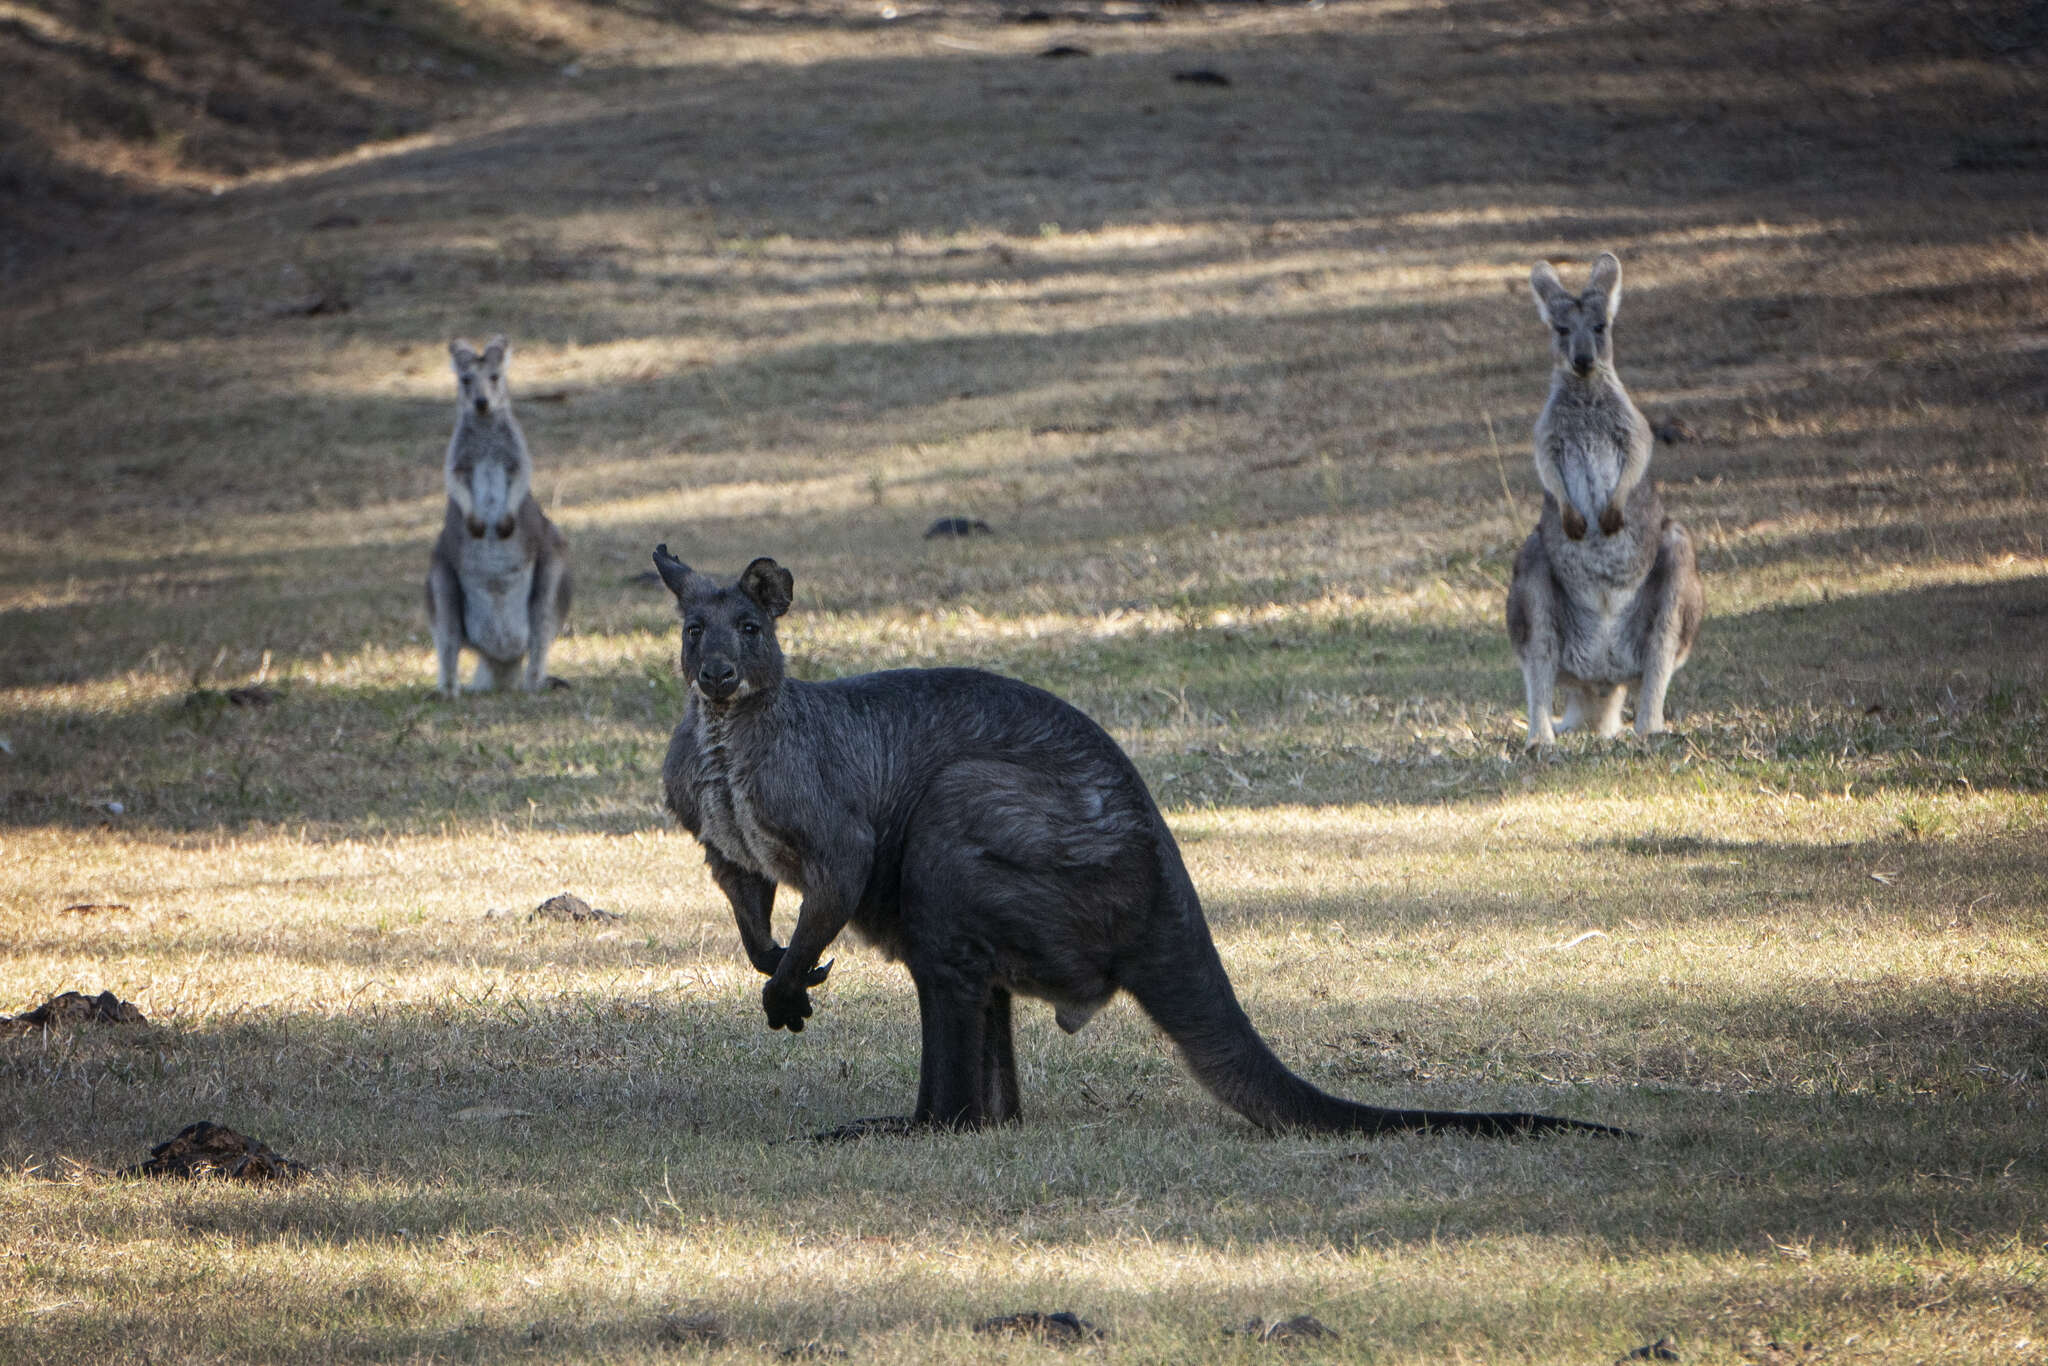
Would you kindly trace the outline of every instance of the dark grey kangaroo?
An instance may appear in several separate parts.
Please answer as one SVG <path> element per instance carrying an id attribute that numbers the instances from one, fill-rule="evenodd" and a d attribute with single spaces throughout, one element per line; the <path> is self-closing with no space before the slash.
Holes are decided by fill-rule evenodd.
<path id="1" fill-rule="evenodd" d="M 730 899 L 745 950 L 768 980 L 761 995 L 769 1027 L 802 1030 L 823 952 L 847 924 L 908 967 L 918 992 L 924 1042 L 918 1098 L 910 1117 L 854 1122 L 828 1137 L 923 1126 L 970 1127 L 1016 1119 L 1020 1113 L 1010 1020 L 1013 993 L 1050 1001 L 1062 1028 L 1076 1032 L 1122 988 L 1175 1042 L 1193 1073 L 1214 1096 L 1262 1128 L 1354 1133 L 1435 1128 L 1496 1136 L 1555 1130 L 1624 1131 L 1548 1115 L 1375 1108 L 1330 1096 L 1294 1074 L 1272 1054 L 1237 1003 L 1173 838 L 1130 760 L 1099 726 L 1059 698 L 1017 681 L 969 669 L 905 669 L 814 683 L 785 678 L 776 622 L 792 604 L 793 576 L 770 559 L 755 559 L 731 586 L 689 569 L 661 547 L 653 559 L 679 606 L 690 701 L 666 756 L 664 776 L 668 808 L 703 844 L 711 873 Z M 798 889 L 803 902 L 787 949 L 774 942 L 770 912 L 778 883 Z"/>
<path id="2" fill-rule="evenodd" d="M 1704 594 L 1688 532 L 1666 514 L 1648 468 L 1653 441 L 1649 423 L 1631 401 L 1614 368 L 1610 324 L 1621 300 L 1621 266 L 1614 254 L 1604 252 L 1596 261 L 1585 293 L 1572 296 L 1548 261 L 1537 264 L 1530 280 L 1540 314 L 1552 331 L 1553 369 L 1549 397 L 1535 427 L 1535 463 L 1545 496 L 1539 523 L 1516 557 L 1507 605 L 1507 627 L 1524 675 L 1528 746 L 1547 746 L 1593 711 L 1595 733 L 1604 738 L 1618 733 L 1627 686 L 1639 684 L 1634 725 L 1639 736 L 1663 731 L 1666 688 L 1694 644 L 1704 613 Z M 1553 727 L 1553 700 L 1557 690 L 1565 692 L 1565 718 Z"/>

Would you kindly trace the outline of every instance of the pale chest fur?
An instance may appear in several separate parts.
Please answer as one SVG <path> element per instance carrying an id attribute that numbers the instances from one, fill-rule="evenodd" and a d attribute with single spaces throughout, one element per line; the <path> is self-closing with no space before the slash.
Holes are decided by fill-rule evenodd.
<path id="1" fill-rule="evenodd" d="M 698 764 L 692 785 L 698 805 L 700 839 L 735 864 L 798 890 L 803 890 L 802 863 L 797 853 L 763 820 L 751 774 L 745 764 L 737 761 L 725 726 L 699 706 L 695 718 Z"/>
<path id="2" fill-rule="evenodd" d="M 481 653 L 496 660 L 514 659 L 527 652 L 529 635 L 529 603 L 536 564 L 521 536 L 500 539 L 492 532 L 481 538 L 464 537 L 457 558 L 457 576 L 462 589 L 465 638 Z"/>

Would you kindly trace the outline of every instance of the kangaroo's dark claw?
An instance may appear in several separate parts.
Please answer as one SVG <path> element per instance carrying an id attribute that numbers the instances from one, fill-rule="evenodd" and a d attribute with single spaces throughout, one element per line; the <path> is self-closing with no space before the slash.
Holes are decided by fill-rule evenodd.
<path id="1" fill-rule="evenodd" d="M 749 954 L 751 963 L 761 975 L 771 977 L 776 973 L 787 949 L 779 945 L 757 956 Z M 805 976 L 804 985 L 808 987 L 820 985 L 826 980 L 836 958 L 811 969 Z"/>

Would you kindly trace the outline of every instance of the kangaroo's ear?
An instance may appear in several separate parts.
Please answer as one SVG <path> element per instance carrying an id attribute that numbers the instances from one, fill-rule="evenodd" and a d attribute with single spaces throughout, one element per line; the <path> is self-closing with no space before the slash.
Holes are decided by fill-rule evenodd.
<path id="1" fill-rule="evenodd" d="M 1595 261 L 1590 277 L 1588 292 L 1603 296 L 1606 317 L 1611 320 L 1617 313 L 1621 295 L 1621 265 L 1617 257 L 1611 252 L 1603 252 Z"/>
<path id="2" fill-rule="evenodd" d="M 793 600 L 793 576 L 771 558 L 763 557 L 752 561 L 741 574 L 737 585 L 743 593 L 771 616 L 779 618 L 787 612 Z"/>
<path id="3" fill-rule="evenodd" d="M 1531 272 L 1530 283 L 1532 293 L 1538 305 L 1539 315 L 1547 325 L 1551 320 L 1551 304 L 1558 300 L 1568 300 L 1570 296 L 1564 287 L 1554 266 L 1546 260 L 1538 262 Z"/>
<path id="4" fill-rule="evenodd" d="M 502 365 L 509 353 L 509 341 L 505 335 L 499 333 L 491 339 L 484 350 L 483 358 L 494 365 Z"/>
<path id="5" fill-rule="evenodd" d="M 456 338 L 449 343 L 449 349 L 454 367 L 458 374 L 463 373 L 474 367 L 478 359 L 478 354 L 468 341 Z"/>
<path id="6" fill-rule="evenodd" d="M 661 543 L 653 552 L 653 561 L 662 580 L 674 596 L 681 600 L 693 572 L 690 567 L 671 555 L 665 543 Z"/>

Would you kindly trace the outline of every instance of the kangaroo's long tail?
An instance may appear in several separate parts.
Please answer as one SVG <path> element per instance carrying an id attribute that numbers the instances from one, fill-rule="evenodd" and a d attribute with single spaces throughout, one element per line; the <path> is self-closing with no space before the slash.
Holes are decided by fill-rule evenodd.
<path id="1" fill-rule="evenodd" d="M 1375 1107 L 1332 1096 L 1292 1072 L 1273 1053 L 1241 1009 L 1190 887 L 1185 887 L 1185 908 L 1160 919 L 1153 940 L 1120 965 L 1119 981 L 1176 1044 L 1193 1073 L 1215 1098 L 1264 1129 L 1363 1134 L 1416 1130 L 1461 1132 L 1497 1138 L 1571 1130 L 1632 1138 L 1630 1131 L 1590 1122 L 1526 1112 L 1471 1112 Z"/>

